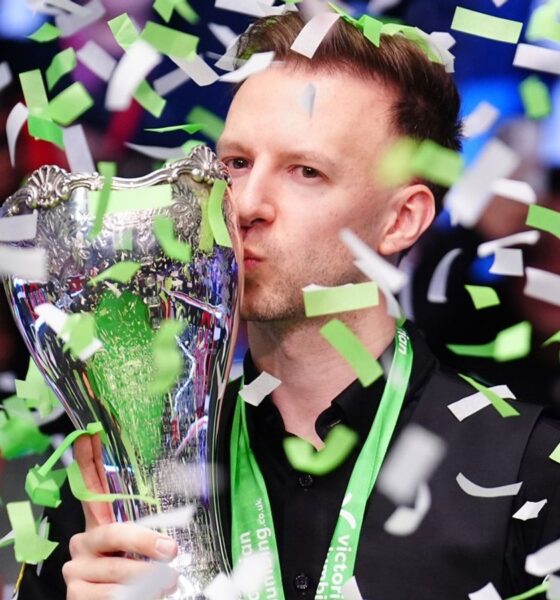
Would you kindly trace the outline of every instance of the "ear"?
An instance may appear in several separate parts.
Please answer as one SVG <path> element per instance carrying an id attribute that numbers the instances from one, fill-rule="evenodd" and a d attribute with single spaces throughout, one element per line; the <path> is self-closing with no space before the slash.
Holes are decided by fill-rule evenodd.
<path id="1" fill-rule="evenodd" d="M 378 253 L 385 256 L 389 256 L 403 251 L 411 247 L 433 221 L 435 214 L 435 199 L 430 189 L 425 184 L 413 184 L 400 189 L 395 192 L 389 201 L 388 212 L 391 220 L 387 225 L 378 247 Z"/>

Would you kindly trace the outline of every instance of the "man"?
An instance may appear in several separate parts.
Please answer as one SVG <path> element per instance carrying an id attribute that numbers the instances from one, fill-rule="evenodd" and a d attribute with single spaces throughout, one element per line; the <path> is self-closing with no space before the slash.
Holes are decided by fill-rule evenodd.
<path id="1" fill-rule="evenodd" d="M 241 44 L 240 55 L 274 49 L 279 64 L 250 78 L 238 88 L 217 151 L 230 170 L 245 250 L 245 290 L 242 313 L 248 324 L 250 352 L 245 362 L 245 384 L 265 370 L 283 382 L 257 409 L 236 400 L 238 384 L 229 386 L 224 416 L 231 439 L 222 440 L 223 460 L 231 469 L 232 502 L 224 505 L 225 532 L 234 562 L 239 555 L 239 531 L 252 516 L 242 511 L 254 488 L 268 498 L 273 521 L 268 544 L 281 565 L 267 597 L 341 598 L 340 584 L 354 574 L 364 599 L 418 599 L 463 598 L 490 582 L 503 594 L 520 593 L 540 581 L 524 573 L 524 557 L 560 535 L 557 509 L 553 508 L 560 468 L 547 458 L 558 442 L 557 427 L 542 418 L 538 407 L 515 405 L 521 415 L 505 420 L 490 406 L 459 424 L 446 405 L 475 392 L 464 380 L 440 367 L 412 326 L 406 326 L 395 339 L 395 322 L 384 306 L 336 315 L 383 364 L 397 363 L 404 377 L 396 382 L 390 373 L 364 389 L 349 366 L 318 331 L 329 319 L 306 319 L 301 289 L 310 284 L 335 286 L 365 281 L 339 237 L 341 228 L 349 228 L 382 256 L 392 260 L 411 247 L 432 221 L 443 190 L 417 179 L 391 187 L 378 176 L 378 167 L 388 148 L 401 136 L 429 139 L 455 151 L 459 146 L 458 98 L 454 85 L 442 66 L 430 61 L 421 48 L 401 35 L 384 36 L 378 49 L 353 25 L 340 20 L 310 60 L 289 50 L 304 24 L 296 14 L 257 22 Z M 157 560 L 169 560 L 177 553 L 174 541 L 131 524 L 116 524 L 109 504 L 84 504 L 85 531 L 70 538 L 70 559 L 62 569 L 69 599 L 104 598 L 126 580 L 148 567 L 121 554 L 135 552 Z M 402 538 L 386 532 L 384 524 L 397 507 L 376 488 L 354 493 L 384 457 L 379 438 L 393 439 L 410 423 L 421 425 L 444 440 L 449 450 L 429 484 L 432 506 L 416 532 Z M 322 449 L 327 432 L 341 422 L 357 432 L 360 441 L 340 468 L 317 478 L 292 469 L 281 444 L 287 435 L 297 435 Z M 99 439 L 81 439 L 74 450 L 88 486 L 96 492 L 103 489 L 98 469 L 100 450 Z M 481 486 L 494 487 L 524 480 L 517 497 L 480 498 L 467 495 L 455 481 L 460 472 Z M 27 568 L 19 599 L 41 597 L 42 581 L 54 576 L 64 559 L 62 550 L 57 562 L 44 564 L 41 578 Z M 526 523 L 512 520 L 513 513 L 527 500 L 549 499 L 538 520 Z M 241 490 L 235 482 L 245 460 L 261 471 L 266 487 L 260 490 L 254 480 Z M 301 102 L 311 83 L 316 97 L 311 114 Z M 63 540 L 73 529 L 52 516 Z M 377 436 L 381 416 L 388 419 Z M 349 535 L 339 534 L 349 522 Z"/>

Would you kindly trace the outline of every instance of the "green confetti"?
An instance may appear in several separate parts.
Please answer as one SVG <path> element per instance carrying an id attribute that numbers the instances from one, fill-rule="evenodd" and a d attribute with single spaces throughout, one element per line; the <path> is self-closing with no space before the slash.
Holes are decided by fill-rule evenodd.
<path id="1" fill-rule="evenodd" d="M 158 94 L 146 80 L 140 83 L 133 96 L 134 98 L 144 109 L 157 118 L 161 116 L 166 105 L 167 101 Z"/>
<path id="2" fill-rule="evenodd" d="M 545 341 L 545 342 L 541 345 L 545 347 L 552 344 L 553 343 L 559 343 L 560 341 L 560 331 L 558 331 Z"/>
<path id="3" fill-rule="evenodd" d="M 100 162 L 98 165 L 99 172 L 104 178 L 102 190 L 97 197 L 98 200 L 95 213 L 95 220 L 89 235 L 90 239 L 97 237 L 102 229 L 104 217 L 108 209 L 112 192 L 112 180 L 116 173 L 116 164 L 113 162 Z M 90 193 L 89 198 L 90 202 L 96 197 L 94 193 Z M 90 213 L 91 211 L 91 203 L 90 205 Z"/>
<path id="4" fill-rule="evenodd" d="M 447 348 L 451 351 L 459 355 L 492 358 L 499 362 L 511 361 L 524 357 L 530 352 L 531 344 L 531 325 L 528 321 L 524 321 L 501 331 L 497 336 L 495 340 L 485 344 L 475 345 L 448 344 Z"/>
<path id="5" fill-rule="evenodd" d="M 560 25 L 557 14 L 559 7 L 558 2 L 547 2 L 538 7 L 532 12 L 525 35 L 527 40 L 533 42 L 546 40 L 547 41 L 560 42 Z"/>
<path id="6" fill-rule="evenodd" d="M 383 154 L 379 162 L 376 173 L 379 180 L 382 184 L 388 187 L 398 186 L 408 182 L 413 177 L 412 162 L 419 148 L 419 142 L 410 138 L 403 137 L 391 144 Z"/>
<path id="7" fill-rule="evenodd" d="M 221 135 L 224 129 L 225 124 L 223 120 L 210 111 L 200 106 L 195 106 L 186 117 L 186 121 L 198 123 L 202 125 L 201 130 L 208 138 L 215 142 Z"/>
<path id="8" fill-rule="evenodd" d="M 379 302 L 378 287 L 374 282 L 363 282 L 365 283 L 354 284 L 314 290 L 304 290 L 304 303 L 306 316 L 311 317 L 356 310 L 377 306 Z"/>
<path id="9" fill-rule="evenodd" d="M 58 125 L 51 120 L 36 116 L 30 113 L 28 116 L 28 129 L 29 133 L 32 137 L 52 143 L 64 150 L 63 130 Z"/>
<path id="10" fill-rule="evenodd" d="M 499 305 L 500 301 L 498 295 L 494 289 L 487 286 L 469 285 L 465 285 L 465 288 L 470 295 L 474 305 L 477 310 L 493 306 Z"/>
<path id="11" fill-rule="evenodd" d="M 524 107 L 526 116 L 530 119 L 542 119 L 548 116 L 552 111 L 552 102 L 548 88 L 544 82 L 540 80 L 538 76 L 531 76 L 522 81 L 519 87 L 520 93 Z"/>
<path id="12" fill-rule="evenodd" d="M 63 347 L 63 351 L 70 351 L 75 358 L 79 358 L 81 354 L 93 344 L 96 339 L 96 328 L 95 319 L 93 315 L 89 313 L 82 312 L 73 314 L 69 316 L 60 335 L 68 338 Z"/>
<path id="13" fill-rule="evenodd" d="M 48 108 L 48 112 L 52 119 L 63 126 L 68 126 L 75 120 L 92 107 L 94 103 L 93 99 L 81 82 L 75 82 L 50 101 Z"/>
<path id="14" fill-rule="evenodd" d="M 214 239 L 212 229 L 210 225 L 208 208 L 209 204 L 209 198 L 200 198 L 201 216 L 201 221 L 199 233 L 198 248 L 200 251 L 208 253 L 212 251 L 214 247 Z"/>
<path id="15" fill-rule="evenodd" d="M 136 274 L 141 267 L 141 264 L 133 261 L 122 261 L 110 267 L 89 281 L 87 285 L 96 285 L 101 282 L 107 280 L 116 281 L 124 284 L 129 282 Z"/>
<path id="16" fill-rule="evenodd" d="M 463 169 L 463 160 L 460 154 L 452 150 L 443 147 L 431 140 L 423 140 L 413 158 L 411 164 L 411 169 L 413 173 L 431 182 L 448 187 L 450 187 L 458 180 L 462 173 Z"/>
<path id="17" fill-rule="evenodd" d="M 172 187 L 168 184 L 162 184 L 150 187 L 128 190 L 112 190 L 104 214 L 135 212 L 145 210 L 154 210 L 164 208 L 171 206 L 173 202 L 172 195 Z M 90 215 L 95 215 L 98 213 L 100 204 L 104 201 L 102 197 L 103 192 L 88 192 L 88 206 Z"/>
<path id="18" fill-rule="evenodd" d="M 46 22 L 37 30 L 33 33 L 27 37 L 32 40 L 40 43 L 49 42 L 54 40 L 60 37 L 61 33 L 60 29 L 50 23 Z"/>
<path id="19" fill-rule="evenodd" d="M 339 319 L 334 319 L 321 328 L 320 333 L 339 353 L 349 364 L 353 369 L 362 385 L 366 387 L 370 385 L 374 382 L 384 373 L 379 363 L 370 353 L 355 334 L 343 323 Z"/>
<path id="20" fill-rule="evenodd" d="M 174 222 L 172 218 L 163 216 L 157 216 L 154 220 L 153 227 L 155 235 L 163 251 L 169 258 L 186 263 L 190 262 L 192 257 L 192 252 L 190 244 L 179 241 L 175 236 L 174 227 Z"/>
<path id="21" fill-rule="evenodd" d="M 66 469 L 60 469 L 45 475 L 42 474 L 39 466 L 35 466 L 28 471 L 25 482 L 25 490 L 34 505 L 55 508 L 61 504 L 60 493 L 60 489 L 66 478 Z"/>
<path id="22" fill-rule="evenodd" d="M 294 469 L 314 475 L 321 476 L 333 471 L 343 463 L 350 454 L 358 441 L 358 434 L 344 425 L 340 424 L 332 429 L 326 437 L 324 448 L 317 452 L 311 443 L 298 437 L 288 437 L 284 439 L 283 445 L 287 458 Z"/>
<path id="23" fill-rule="evenodd" d="M 193 140 L 189 140 L 182 145 L 181 148 L 184 153 L 184 154 L 188 156 L 193 149 L 197 147 L 206 144 L 202 141 L 198 140 L 191 139 Z"/>
<path id="24" fill-rule="evenodd" d="M 149 21 L 139 37 L 150 44 L 161 53 L 171 57 L 187 59 L 192 57 L 196 52 L 199 40 L 198 37 Z"/>
<path id="25" fill-rule="evenodd" d="M 133 251 L 133 232 L 129 229 L 125 229 L 127 230 L 122 230 L 115 236 L 114 243 L 115 248 L 131 252 Z"/>
<path id="26" fill-rule="evenodd" d="M 528 213 L 526 221 L 526 225 L 552 234 L 559 238 L 560 238 L 560 212 L 538 205 L 531 204 L 529 207 Z"/>
<path id="27" fill-rule="evenodd" d="M 174 11 L 181 15 L 187 22 L 194 25 L 198 23 L 200 19 L 199 15 L 194 10 L 186 0 L 154 0 L 153 8 L 161 17 L 165 22 L 169 22 Z"/>
<path id="28" fill-rule="evenodd" d="M 30 358 L 25 381 L 16 380 L 16 391 L 17 397 L 24 400 L 27 407 L 31 409 L 38 409 L 39 415 L 43 418 L 49 415 L 56 407 L 60 405 L 59 401 L 41 373 L 34 361 Z"/>
<path id="29" fill-rule="evenodd" d="M 381 32 L 382 35 L 389 35 L 393 36 L 398 34 L 402 35 L 417 45 L 426 55 L 430 61 L 440 64 L 442 64 L 441 56 L 433 50 L 432 46 L 427 41 L 424 33 L 418 28 L 394 22 L 384 23 Z"/>
<path id="30" fill-rule="evenodd" d="M 460 376 L 478 391 L 482 393 L 490 402 L 502 417 L 518 416 L 519 412 L 512 406 L 492 390 L 481 384 L 472 378 L 463 374 L 459 374 Z"/>
<path id="31" fill-rule="evenodd" d="M 173 387 L 181 373 L 183 366 L 183 357 L 177 346 L 176 337 L 180 336 L 185 327 L 185 323 L 171 320 L 164 320 L 153 341 L 152 348 L 152 353 L 155 370 L 156 372 L 155 377 L 149 388 L 149 393 L 154 394 L 165 394 Z"/>
<path id="32" fill-rule="evenodd" d="M 10 460 L 31 454 L 44 452 L 50 445 L 50 438 L 41 432 L 24 400 L 16 397 L 12 397 L 4 400 L 3 405 L 4 412 L 0 411 L 0 454 L 4 459 Z"/>
<path id="33" fill-rule="evenodd" d="M 558 444 L 553 451 L 549 456 L 550 459 L 558 463 L 560 463 L 560 444 Z"/>
<path id="34" fill-rule="evenodd" d="M 107 22 L 116 41 L 123 50 L 127 51 L 139 38 L 139 32 L 127 13 L 124 13 Z"/>
<path id="35" fill-rule="evenodd" d="M 77 62 L 76 54 L 73 48 L 68 48 L 55 55 L 46 71 L 46 76 L 48 89 L 51 90 L 61 78 L 71 72 L 76 68 Z"/>
<path id="36" fill-rule="evenodd" d="M 187 124 L 171 126 L 164 127 L 158 128 L 146 128 L 145 131 L 160 133 L 164 133 L 178 131 L 182 130 L 190 134 L 196 133 L 202 130 L 204 126 L 198 123 L 191 124 Z"/>
<path id="37" fill-rule="evenodd" d="M 208 201 L 208 218 L 211 230 L 216 243 L 222 246 L 231 248 L 232 244 L 228 229 L 224 219 L 223 210 L 223 200 L 227 187 L 227 182 L 220 179 L 215 179 Z"/>
<path id="38" fill-rule="evenodd" d="M 378 48 L 380 44 L 381 35 L 383 24 L 382 22 L 368 15 L 363 15 L 358 21 L 362 29 L 364 36 L 373 44 Z"/>
<path id="39" fill-rule="evenodd" d="M 22 502 L 13 502 L 6 505 L 9 520 L 14 533 L 14 548 L 16 561 L 35 565 L 46 559 L 54 550 L 58 545 L 58 543 L 52 542 L 38 535 L 31 508 L 31 504 L 27 501 Z"/>
<path id="40" fill-rule="evenodd" d="M 456 7 L 454 17 L 451 25 L 451 29 L 497 41 L 516 44 L 519 40 L 523 25 L 522 22 L 497 17 L 475 11 L 461 7 Z"/>
<path id="41" fill-rule="evenodd" d="M 511 596 L 503 600 L 525 600 L 546 592 L 549 588 L 549 582 L 545 582 L 538 585 L 520 594 L 513 596 Z"/>

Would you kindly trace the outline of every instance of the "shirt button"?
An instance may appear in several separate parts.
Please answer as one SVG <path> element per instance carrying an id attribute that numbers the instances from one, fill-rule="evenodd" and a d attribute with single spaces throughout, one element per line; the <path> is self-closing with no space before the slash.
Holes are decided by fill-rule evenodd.
<path id="1" fill-rule="evenodd" d="M 298 477 L 298 482 L 301 487 L 305 490 L 309 489 L 312 485 L 313 485 L 314 481 L 313 477 L 309 474 L 305 473 L 306 474 L 300 474 Z"/>
<path id="2" fill-rule="evenodd" d="M 294 579 L 294 586 L 297 591 L 302 594 L 306 593 L 310 586 L 310 579 L 305 573 L 301 573 L 296 575 Z"/>

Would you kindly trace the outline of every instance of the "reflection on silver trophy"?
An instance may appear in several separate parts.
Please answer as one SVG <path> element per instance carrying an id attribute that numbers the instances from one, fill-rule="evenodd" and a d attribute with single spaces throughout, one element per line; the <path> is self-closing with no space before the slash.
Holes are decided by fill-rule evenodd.
<path id="1" fill-rule="evenodd" d="M 45 280 L 33 281 L 14 276 L 5 279 L 5 287 L 16 321 L 32 356 L 61 401 L 76 427 L 84 428 L 91 422 L 100 422 L 106 435 L 103 457 L 110 492 L 156 498 L 157 505 L 129 499 L 113 502 L 117 520 L 131 520 L 191 504 L 195 506 L 194 518 L 184 527 L 164 530 L 179 543 L 179 556 L 172 565 L 181 573 L 179 591 L 172 598 L 201 598 L 204 589 L 224 566 L 225 554 L 217 505 L 216 471 L 213 466 L 219 410 L 233 355 L 240 298 L 240 249 L 235 212 L 227 191 L 223 198 L 223 214 L 233 247 L 218 244 L 213 233 L 210 194 L 214 181 L 229 180 L 225 169 L 208 148 L 199 146 L 186 158 L 139 179 L 113 178 L 110 191 L 99 174 L 70 174 L 57 167 L 45 166 L 33 173 L 27 184 L 2 205 L 0 218 L 37 212 L 37 232 L 34 239 L 11 244 L 15 247 L 44 249 L 47 257 Z M 69 320 L 83 314 L 94 323 L 96 351 L 77 355 L 66 347 L 65 336 L 45 318 L 45 305 Z M 179 323 L 172 350 L 180 350 L 180 375 L 165 389 L 158 389 L 158 358 L 154 341 L 168 321 Z M 154 230 L 154 222 L 162 217 L 173 224 L 174 240 L 191 246 L 191 258 L 186 261 L 171 256 Z M 133 264 L 133 275 L 121 279 L 97 277 L 121 262 Z M 98 235 L 92 235 L 99 203 L 109 201 Z M 160 353 L 159 362 L 166 362 L 165 354 Z"/>

